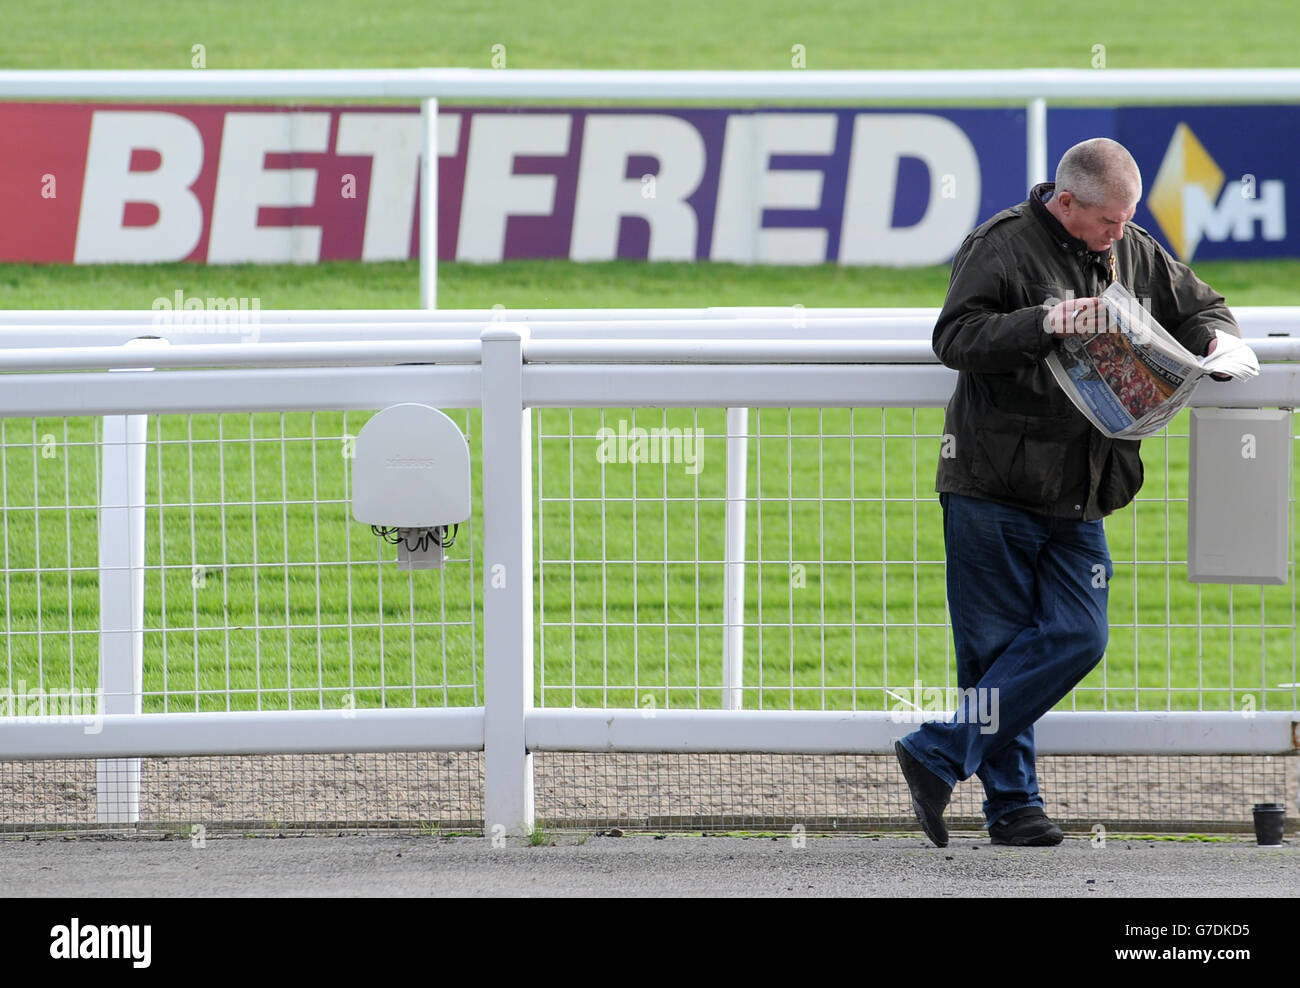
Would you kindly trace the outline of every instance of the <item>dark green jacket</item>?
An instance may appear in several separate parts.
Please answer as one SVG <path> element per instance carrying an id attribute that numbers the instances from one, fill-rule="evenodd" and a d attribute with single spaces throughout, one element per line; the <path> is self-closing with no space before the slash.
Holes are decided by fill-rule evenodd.
<path id="1" fill-rule="evenodd" d="M 961 373 L 947 408 L 935 490 L 989 499 L 1048 515 L 1096 520 L 1132 501 L 1144 480 L 1138 441 L 1107 439 L 1076 409 L 1056 383 L 1044 361 L 1055 342 L 1044 326 L 1047 311 L 1060 299 L 1099 296 L 1109 284 L 1112 252 L 1117 280 L 1146 305 L 1154 318 L 1194 355 L 1205 355 L 1216 329 L 1241 335 L 1223 299 L 1168 253 L 1145 230 L 1131 222 L 1109 252 L 1097 253 L 1068 234 L 1040 199 L 1053 185 L 1038 185 L 1025 202 L 994 215 L 968 236 L 954 257 L 948 293 L 933 334 L 933 348 L 940 361 Z"/>

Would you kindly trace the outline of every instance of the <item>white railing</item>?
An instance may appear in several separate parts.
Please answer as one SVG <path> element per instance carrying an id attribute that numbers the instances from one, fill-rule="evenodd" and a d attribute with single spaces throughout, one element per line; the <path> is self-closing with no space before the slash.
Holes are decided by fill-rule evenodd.
<path id="1" fill-rule="evenodd" d="M 623 309 L 357 310 L 262 310 L 244 314 L 211 309 L 180 313 L 143 310 L 0 310 L 0 349 L 22 347 L 116 345 L 140 337 L 157 337 L 175 345 L 238 341 L 251 337 L 264 342 L 345 342 L 450 339 L 477 340 L 484 326 L 501 323 L 529 325 L 532 339 L 789 339 L 908 340 L 929 343 L 939 309 L 930 307 L 884 308 L 812 308 L 786 306 L 750 307 Z M 1245 339 L 1300 337 L 1294 306 L 1246 306 L 1231 308 Z"/>
<path id="2" fill-rule="evenodd" d="M 942 407 L 956 375 L 937 363 L 926 342 L 888 337 L 916 336 L 917 318 L 800 314 L 808 323 L 796 332 L 786 320 L 642 313 L 645 319 L 539 320 L 532 328 L 489 310 L 437 325 L 398 312 L 371 336 L 429 333 L 424 339 L 338 339 L 340 324 L 268 317 L 257 344 L 138 340 L 128 347 L 108 343 L 145 325 L 46 323 L 27 314 L 6 313 L 6 339 L 22 345 L 0 350 L 0 416 L 111 416 L 128 431 L 112 432 L 105 420 L 99 500 L 102 521 L 134 536 L 100 542 L 99 574 L 112 595 L 102 597 L 100 683 L 111 683 L 117 706 L 107 712 L 97 733 L 48 717 L 0 724 L 0 758 L 89 757 L 102 759 L 100 819 L 130 821 L 139 806 L 139 776 L 107 761 L 155 755 L 398 750 L 484 750 L 486 759 L 486 823 L 518 834 L 532 827 L 531 750 L 638 751 L 886 752 L 904 727 L 882 710 L 682 710 L 534 707 L 533 410 L 616 407 L 754 408 Z M 233 412 L 380 408 L 404 400 L 482 411 L 482 558 L 484 704 L 427 708 L 139 713 L 140 638 L 145 622 L 138 540 L 146 522 L 141 496 L 144 456 L 122 457 L 141 446 L 144 416 L 196 411 Z M 1052 712 L 1042 721 L 1038 746 L 1043 753 L 1291 753 L 1298 746 L 1295 710 Z M 1199 392 L 1193 404 L 1294 407 L 1300 397 L 1300 340 L 1260 338 L 1254 343 L 1264 365 L 1259 379 Z M 726 628 L 743 626 L 744 553 L 733 543 L 728 568 Z M 745 681 L 738 641 L 723 644 L 724 708 L 736 707 Z M 1300 313 L 1271 310 L 1260 325 L 1300 325 Z M 868 322 L 886 338 L 854 341 L 841 335 Z M 745 496 L 732 462 L 726 487 L 728 507 Z M 600 333 L 640 325 L 642 338 L 603 338 Z"/>
<path id="3" fill-rule="evenodd" d="M 1077 100 L 1081 94 L 1108 102 L 1200 99 L 1217 102 L 1263 98 L 1300 99 L 1300 69 L 1075 69 L 751 71 L 723 70 L 625 70 L 424 68 L 420 69 L 228 70 L 0 70 L 0 98 L 52 99 L 125 98 L 423 99 L 428 98 L 537 100 L 570 99 L 629 100 L 639 99 L 694 100 L 959 100 L 1051 98 Z"/>

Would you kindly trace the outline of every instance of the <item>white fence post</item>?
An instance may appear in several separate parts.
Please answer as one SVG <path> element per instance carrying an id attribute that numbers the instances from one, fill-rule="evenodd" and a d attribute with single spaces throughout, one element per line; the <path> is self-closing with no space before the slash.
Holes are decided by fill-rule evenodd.
<path id="1" fill-rule="evenodd" d="M 522 349 L 529 332 L 526 327 L 500 325 L 487 328 L 482 335 L 482 470 L 484 553 L 484 670 L 485 834 L 489 837 L 529 835 L 534 825 L 533 763 L 526 748 L 525 720 L 533 701 L 533 593 L 531 420 L 522 398 Z"/>
<path id="2" fill-rule="evenodd" d="M 99 678 L 105 714 L 141 714 L 143 673 L 145 490 L 147 415 L 107 416 L 102 421 L 102 474 L 99 515 L 100 651 Z M 134 823 L 139 821 L 141 758 L 118 758 L 97 760 L 97 823 Z"/>
<path id="3" fill-rule="evenodd" d="M 431 98 L 423 100 L 422 113 L 423 138 L 420 177 L 421 210 L 420 221 L 420 277 L 421 309 L 435 309 L 437 305 L 436 295 L 438 254 L 437 239 L 438 183 L 438 99 Z"/>
<path id="4" fill-rule="evenodd" d="M 1047 108 L 1045 98 L 1034 98 L 1027 104 L 1026 127 L 1027 171 L 1028 187 L 1031 188 L 1035 185 L 1048 180 Z"/>
<path id="5" fill-rule="evenodd" d="M 726 481 L 724 575 L 723 709 L 738 710 L 743 708 L 746 514 L 748 435 L 749 408 L 727 408 L 726 419 Z"/>

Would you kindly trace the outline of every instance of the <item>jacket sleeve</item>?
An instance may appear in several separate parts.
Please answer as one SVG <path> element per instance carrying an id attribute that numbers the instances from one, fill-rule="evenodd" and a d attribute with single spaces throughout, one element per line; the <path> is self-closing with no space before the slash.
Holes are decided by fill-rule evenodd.
<path id="1" fill-rule="evenodd" d="M 1160 323 L 1194 355 L 1204 356 L 1217 329 L 1240 338 L 1241 333 L 1222 296 L 1201 280 L 1186 266 L 1171 256 L 1156 242 L 1152 286 L 1154 314 Z"/>
<path id="2" fill-rule="evenodd" d="M 954 258 L 947 296 L 933 333 L 932 346 L 941 363 L 956 370 L 992 373 L 1013 371 L 1036 363 L 1051 351 L 1053 340 L 1043 324 L 1048 307 L 1034 306 L 1008 311 L 1009 274 L 1001 253 L 982 236 L 967 236 Z"/>

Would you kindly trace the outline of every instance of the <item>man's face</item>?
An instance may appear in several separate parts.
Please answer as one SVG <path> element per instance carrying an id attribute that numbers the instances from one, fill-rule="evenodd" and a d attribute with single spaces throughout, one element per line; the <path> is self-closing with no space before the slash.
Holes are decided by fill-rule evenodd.
<path id="1" fill-rule="evenodd" d="M 1083 204 L 1068 191 L 1061 195 L 1062 224 L 1071 235 L 1085 242 L 1091 251 L 1108 251 L 1115 242 L 1122 239 L 1124 232 L 1123 227 L 1135 214 L 1137 201 L 1128 201 L 1123 198 L 1113 198 L 1100 204 Z"/>

